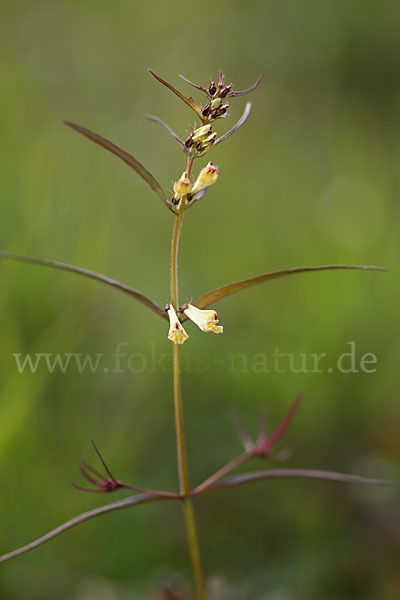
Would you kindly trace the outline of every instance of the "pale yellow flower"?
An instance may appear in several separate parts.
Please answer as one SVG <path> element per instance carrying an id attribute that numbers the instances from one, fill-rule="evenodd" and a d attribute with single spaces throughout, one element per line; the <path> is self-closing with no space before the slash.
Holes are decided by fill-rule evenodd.
<path id="1" fill-rule="evenodd" d="M 218 168 L 213 166 L 211 161 L 202 169 L 195 183 L 192 188 L 191 193 L 193 195 L 212 184 L 216 182 L 219 176 L 219 172 Z"/>
<path id="2" fill-rule="evenodd" d="M 217 325 L 218 321 L 217 314 L 214 310 L 203 310 L 189 304 L 184 311 L 185 315 L 197 325 L 202 331 L 209 332 L 213 332 L 218 334 L 223 332 L 223 326 Z"/>
<path id="3" fill-rule="evenodd" d="M 188 335 L 182 326 L 178 318 L 175 310 L 172 304 L 170 304 L 167 312 L 170 322 L 170 326 L 168 334 L 168 339 L 174 343 L 180 345 L 184 343 L 189 336 Z"/>
<path id="4" fill-rule="evenodd" d="M 191 192 L 193 185 L 190 181 L 188 177 L 186 172 L 183 173 L 180 179 L 174 183 L 173 187 L 175 200 L 178 200 Z"/>

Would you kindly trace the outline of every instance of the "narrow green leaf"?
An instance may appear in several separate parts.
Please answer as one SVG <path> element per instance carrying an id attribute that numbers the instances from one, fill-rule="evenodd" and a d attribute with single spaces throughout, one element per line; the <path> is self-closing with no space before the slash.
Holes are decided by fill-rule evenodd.
<path id="1" fill-rule="evenodd" d="M 234 126 L 226 133 L 219 138 L 214 142 L 213 147 L 220 143 L 226 139 L 231 135 L 237 131 L 244 123 L 248 117 L 250 113 L 252 104 L 250 103 L 252 102 L 247 102 L 244 111 L 242 115 Z"/>
<path id="2" fill-rule="evenodd" d="M 156 192 L 164 203 L 171 211 L 175 213 L 175 211 L 171 205 L 167 200 L 164 192 L 160 184 L 150 172 L 138 161 L 130 154 L 119 147 L 110 141 L 96 133 L 93 132 L 85 127 L 69 121 L 64 120 L 63 123 L 85 136 L 92 141 L 106 149 L 123 160 L 127 164 L 134 169 L 137 174 L 145 180 L 152 190 Z"/>
<path id="3" fill-rule="evenodd" d="M 158 117 L 150 114 L 144 114 L 145 118 L 151 121 L 155 122 L 159 124 L 168 131 L 168 132 L 175 140 L 179 145 L 184 152 L 186 152 L 185 145 L 184 143 L 174 131 L 163 121 Z"/>
<path id="4" fill-rule="evenodd" d="M 179 77 L 186 82 L 186 83 L 199 90 L 206 93 L 208 96 L 208 90 L 207 90 L 202 86 L 194 83 L 184 76 L 185 75 L 180 74 Z"/>
<path id="5" fill-rule="evenodd" d="M 225 285 L 210 291 L 198 298 L 193 304 L 198 308 L 203 309 L 220 300 L 229 295 L 269 280 L 289 275 L 305 272 L 342 269 L 359 270 L 367 270 L 388 271 L 385 267 L 373 266 L 347 265 L 325 265 L 321 266 L 301 267 L 294 268 L 283 269 L 267 273 L 231 283 Z M 183 316 L 182 321 L 187 320 Z"/>
<path id="6" fill-rule="evenodd" d="M 151 502 L 164 501 L 169 499 L 165 497 L 155 496 L 151 494 L 141 494 L 123 499 L 110 504 L 99 507 L 81 514 L 64 523 L 58 527 L 32 542 L 16 550 L 0 556 L 0 562 L 4 562 L 29 551 L 47 542 L 51 539 L 59 535 L 65 531 L 97 516 L 117 510 Z"/>
<path id="7" fill-rule="evenodd" d="M 255 90 L 258 86 L 261 81 L 262 77 L 260 76 L 259 76 L 254 85 L 249 88 L 242 91 L 231 91 L 233 92 L 227 94 L 228 97 L 232 96 L 233 97 L 245 95 Z"/>
<path id="8" fill-rule="evenodd" d="M 167 319 L 165 312 L 156 304 L 150 299 L 136 290 L 118 281 L 112 279 L 105 276 L 89 270 L 60 262 L 37 258 L 0 251 L 0 258 L 12 260 L 49 267 L 78 274 L 104 283 L 125 293 L 134 298 L 149 308 L 154 312 L 163 318 Z"/>
<path id="9" fill-rule="evenodd" d="M 187 97 L 177 90 L 173 85 L 169 83 L 158 75 L 153 71 L 149 69 L 150 74 L 162 84 L 172 91 L 175 95 L 188 105 L 197 115 L 202 120 L 202 116 L 200 108 L 195 102 L 192 97 Z"/>
<path id="10" fill-rule="evenodd" d="M 247 473 L 222 479 L 202 491 L 202 493 L 207 493 L 237 486 L 260 480 L 274 478 L 304 478 L 324 480 L 352 484 L 356 484 L 372 486 L 390 486 L 390 483 L 384 480 L 372 479 L 360 476 L 335 472 L 318 470 L 304 469 L 278 469 L 272 470 Z"/>

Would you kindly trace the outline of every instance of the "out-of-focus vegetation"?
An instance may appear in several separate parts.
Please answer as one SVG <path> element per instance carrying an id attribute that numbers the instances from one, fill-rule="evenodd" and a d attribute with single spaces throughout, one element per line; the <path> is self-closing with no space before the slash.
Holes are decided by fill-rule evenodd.
<path id="1" fill-rule="evenodd" d="M 209 157 L 222 169 L 219 181 L 185 218 L 180 269 L 182 297 L 194 297 L 219 284 L 277 268 L 334 262 L 387 265 L 391 273 L 339 272 L 301 275 L 272 282 L 227 299 L 218 306 L 224 336 L 207 336 L 189 326 L 184 394 L 191 477 L 194 484 L 240 451 L 230 418 L 234 409 L 254 428 L 259 407 L 266 405 L 271 428 L 299 391 L 305 400 L 285 441 L 293 451 L 287 465 L 331 469 L 392 479 L 392 490 L 358 488 L 313 481 L 270 481 L 200 499 L 196 502 L 205 567 L 212 579 L 215 598 L 286 600 L 334 599 L 393 600 L 400 598 L 398 488 L 399 442 L 399 238 L 400 8 L 398 2 L 291 1 L 146 3 L 96 0 L 3 0 L 0 9 L 0 118 L 2 157 L 0 163 L 0 248 L 77 264 L 118 278 L 163 303 L 168 299 L 168 261 L 172 217 L 153 192 L 124 164 L 61 125 L 63 117 L 77 121 L 115 141 L 142 161 L 168 189 L 183 170 L 184 158 L 167 133 L 142 118 L 143 112 L 157 113 L 183 137 L 193 122 L 189 109 L 148 75 L 147 66 L 189 92 L 177 73 L 203 83 L 221 67 L 241 90 L 262 74 L 264 81 L 252 98 L 253 112 L 245 126 Z M 93 436 L 118 477 L 143 485 L 174 490 L 177 484 L 167 324 L 124 295 L 73 275 L 2 261 L 0 265 L 1 296 L 0 465 L 1 553 L 25 543 L 72 516 L 118 496 L 83 495 L 69 485 L 80 478 L 76 467 L 82 458 L 95 461 L 88 441 Z M 123 600 L 148 597 L 165 581 L 184 581 L 190 575 L 180 507 L 162 503 L 96 519 L 1 568 L 0 596 L 8 600 Z M 38 368 L 37 373 L 18 373 L 13 353 L 103 354 L 98 372 Z M 254 355 L 270 355 L 277 349 L 284 354 L 328 354 L 321 373 L 254 372 Z M 327 371 L 354 340 L 357 360 L 366 352 L 377 355 L 376 373 Z M 123 357 L 121 372 L 115 373 L 115 348 L 121 343 L 137 373 L 131 373 Z M 232 100 L 231 119 L 239 116 L 245 101 Z M 248 366 L 237 364 L 232 369 L 229 356 L 243 354 Z M 227 121 L 217 122 L 219 132 L 229 128 Z"/>

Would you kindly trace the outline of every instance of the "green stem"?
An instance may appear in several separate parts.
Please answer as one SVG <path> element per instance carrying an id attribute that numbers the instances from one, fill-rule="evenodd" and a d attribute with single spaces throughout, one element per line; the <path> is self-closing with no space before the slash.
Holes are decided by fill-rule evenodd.
<path id="1" fill-rule="evenodd" d="M 198 600 L 206 600 L 206 594 L 201 562 L 199 547 L 196 524 L 192 500 L 188 498 L 183 501 L 183 508 L 188 542 L 191 559 L 195 587 Z"/>
<path id="2" fill-rule="evenodd" d="M 179 243 L 183 219 L 184 213 L 184 207 L 182 201 L 178 213 L 175 218 L 171 244 L 171 253 L 170 276 L 170 290 L 172 303 L 176 311 L 179 311 L 178 301 L 179 303 L 178 275 L 178 259 Z"/>
<path id="3" fill-rule="evenodd" d="M 181 347 L 175 344 L 173 346 L 173 379 L 174 401 L 175 423 L 176 431 L 177 451 L 179 475 L 180 491 L 181 495 L 185 497 L 189 495 L 190 491 L 190 487 L 188 473 L 187 457 L 182 403 L 181 376 Z"/>
<path id="4" fill-rule="evenodd" d="M 173 344 L 173 380 L 174 404 L 178 466 L 180 490 L 188 543 L 192 566 L 195 586 L 198 600 L 206 600 L 205 588 L 200 556 L 197 532 L 192 500 L 190 494 L 190 485 L 189 481 L 182 402 L 181 373 L 181 349 L 179 345 Z M 175 218 L 171 247 L 171 299 L 175 309 L 179 311 L 178 264 L 178 256 L 179 242 L 183 218 L 185 198 L 180 203 L 179 211 Z"/>

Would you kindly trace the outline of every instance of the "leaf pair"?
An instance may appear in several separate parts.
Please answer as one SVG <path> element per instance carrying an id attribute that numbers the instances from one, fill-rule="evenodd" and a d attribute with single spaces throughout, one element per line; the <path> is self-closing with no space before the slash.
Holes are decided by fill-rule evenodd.
<path id="1" fill-rule="evenodd" d="M 261 76 L 259 76 L 256 81 L 251 87 L 241 91 L 233 91 L 233 89 L 227 92 L 223 97 L 233 97 L 245 95 L 255 90 L 258 86 L 261 81 Z M 194 83 L 184 76 L 180 74 L 180 78 L 193 87 L 197 89 L 202 91 L 208 95 L 206 96 L 212 97 L 208 90 L 202 86 Z M 224 77 L 222 71 L 220 71 L 220 88 L 222 88 L 224 84 Z M 157 76 L 150 71 L 156 78 L 160 80 Z M 228 87 L 232 88 L 232 84 Z M 164 80 L 160 81 L 165 84 L 163 81 Z M 170 87 L 169 83 L 167 87 Z"/>
<path id="2" fill-rule="evenodd" d="M 198 308 L 204 309 L 227 296 L 240 291 L 269 280 L 298 273 L 307 272 L 342 269 L 387 271 L 387 269 L 379 266 L 341 265 L 325 265 L 321 266 L 302 267 L 278 270 L 224 285 L 208 292 L 192 303 Z M 85 277 L 99 281 L 124 293 L 130 296 L 141 303 L 164 319 L 168 320 L 166 312 L 152 300 L 137 290 L 125 284 L 98 273 L 86 269 L 61 262 L 43 259 L 0 251 L 0 258 L 1 258 L 49 267 L 60 270 L 75 273 Z M 182 315 L 181 322 L 187 319 L 186 315 Z"/>
<path id="3" fill-rule="evenodd" d="M 244 123 L 247 119 L 250 113 L 252 104 L 251 102 L 247 102 L 243 113 L 239 119 L 233 127 L 227 132 L 220 137 L 216 139 L 210 148 L 214 148 L 216 146 L 220 143 L 224 141 L 239 129 Z M 189 154 L 184 142 L 179 137 L 167 124 L 158 117 L 150 114 L 146 114 L 145 117 L 149 120 L 157 123 L 167 130 L 168 132 L 178 144 L 185 154 Z M 203 156 L 208 150 L 204 151 L 204 152 L 197 154 L 197 158 Z"/>
<path id="4" fill-rule="evenodd" d="M 260 480 L 280 478 L 305 478 L 371 486 L 387 486 L 388 482 L 354 475 L 328 471 L 308 469 L 279 469 L 260 471 L 231 476 L 226 476 L 239 466 L 251 458 L 258 455 L 268 455 L 271 448 L 282 437 L 290 423 L 299 404 L 301 398 L 297 397 L 273 435 L 267 436 L 263 423 L 256 444 L 251 443 L 244 453 L 226 465 L 191 491 L 189 496 L 194 497 Z M 182 495 L 168 492 L 161 492 L 131 485 L 115 479 L 93 441 L 91 442 L 105 471 L 106 476 L 86 464 L 81 469 L 83 475 L 95 487 L 88 489 L 74 485 L 77 489 L 90 492 L 111 492 L 122 488 L 134 490 L 141 493 L 80 514 L 32 542 L 15 550 L 0 556 L 0 562 L 4 562 L 27 552 L 43 544 L 67 530 L 95 517 L 113 511 L 148 503 L 170 500 L 181 501 Z"/>

